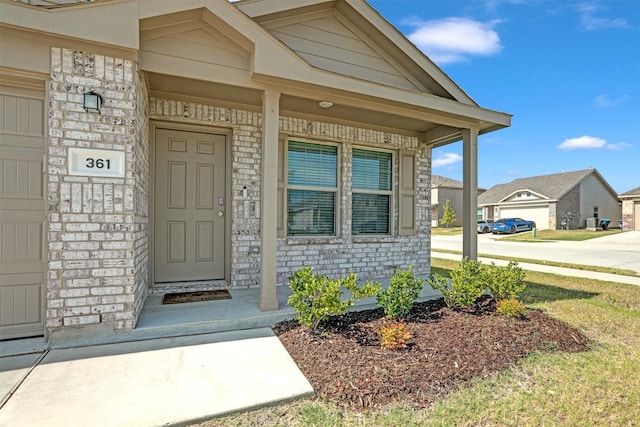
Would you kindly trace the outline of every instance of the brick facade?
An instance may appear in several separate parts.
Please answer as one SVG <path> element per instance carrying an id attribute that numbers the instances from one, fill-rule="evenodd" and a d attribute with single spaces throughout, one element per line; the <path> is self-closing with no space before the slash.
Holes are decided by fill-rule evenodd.
<path id="1" fill-rule="evenodd" d="M 418 149 L 420 141 L 416 138 L 335 124 L 281 116 L 279 126 L 282 137 L 297 137 L 316 141 L 337 142 L 341 144 L 341 166 L 340 238 L 278 238 L 277 270 L 278 284 L 283 286 L 294 271 L 304 266 L 312 266 L 316 271 L 334 276 L 355 272 L 363 279 L 391 275 L 395 269 L 413 263 L 415 271 L 428 273 L 430 262 L 429 241 L 430 169 L 431 149 Z M 150 119 L 193 124 L 232 129 L 232 175 L 231 286 L 236 288 L 260 286 L 260 253 L 251 251 L 252 247 L 260 245 L 260 207 L 261 113 L 170 100 L 150 99 Z M 416 235 L 409 237 L 394 236 L 375 238 L 351 237 L 351 196 L 350 187 L 351 149 L 354 144 L 390 149 L 416 149 L 418 182 Z M 248 198 L 241 197 L 244 186 L 248 189 Z M 396 162 L 394 175 L 397 187 L 398 167 Z M 396 224 L 398 211 L 396 200 L 395 219 Z"/>
<path id="2" fill-rule="evenodd" d="M 51 48 L 51 62 L 47 155 L 48 209 L 48 265 L 46 326 L 50 333 L 67 326 L 109 324 L 115 329 L 129 329 L 134 327 L 145 297 L 147 277 L 146 267 L 148 255 L 147 240 L 148 148 L 146 133 L 146 89 L 138 76 L 137 65 L 130 61 L 64 49 Z M 69 176 L 67 167 L 68 151 L 71 147 L 113 150 L 125 152 L 127 174 L 124 178 Z M 102 95 L 104 102 L 101 114 L 87 114 L 83 108 L 83 93 L 95 88 Z"/>
<path id="3" fill-rule="evenodd" d="M 216 106 L 151 98 L 135 62 L 53 47 L 51 54 L 47 156 L 48 210 L 48 267 L 46 325 L 49 334 L 72 326 L 118 330 L 134 328 L 146 296 L 153 289 L 149 281 L 150 152 L 150 120 L 207 126 L 231 131 L 231 185 L 230 281 L 227 285 L 236 288 L 260 286 L 260 253 L 254 249 L 260 246 L 260 195 L 262 120 L 260 113 Z M 420 146 L 418 138 L 299 118 L 281 117 L 279 123 L 281 136 L 339 143 L 341 148 L 339 236 L 332 238 L 278 238 L 277 281 L 284 286 L 293 272 L 304 266 L 313 266 L 317 272 L 338 276 L 354 270 L 362 279 L 390 276 L 396 268 L 414 264 L 415 272 L 428 274 L 430 263 L 430 148 Z M 351 236 L 351 154 L 354 145 L 396 150 L 407 149 L 416 153 L 417 190 L 416 231 L 415 236 L 357 237 Z M 127 175 L 123 178 L 74 176 L 68 174 L 68 149 L 72 147 L 121 151 L 125 153 Z M 93 89 L 105 99 L 101 114 L 87 114 L 82 107 L 83 93 Z M 394 201 L 394 230 L 398 222 L 398 197 Z M 394 188 L 398 185 L 398 158 L 394 164 Z"/>

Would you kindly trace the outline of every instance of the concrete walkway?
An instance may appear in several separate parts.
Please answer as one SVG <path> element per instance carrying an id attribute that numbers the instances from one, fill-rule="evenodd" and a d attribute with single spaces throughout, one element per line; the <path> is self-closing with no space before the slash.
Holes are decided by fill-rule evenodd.
<path id="1" fill-rule="evenodd" d="M 62 349 L 55 349 L 19 356 L 0 358 L 1 390 L 5 397 L 0 413 L 0 426 L 87 426 L 113 426 L 142 427 L 181 424 L 219 416 L 313 394 L 313 389 L 270 328 L 250 330 Z"/>

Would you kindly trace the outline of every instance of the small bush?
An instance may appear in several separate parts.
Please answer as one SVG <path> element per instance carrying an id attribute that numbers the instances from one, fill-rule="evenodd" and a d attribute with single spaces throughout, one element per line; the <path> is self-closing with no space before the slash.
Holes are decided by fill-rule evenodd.
<path id="1" fill-rule="evenodd" d="M 435 274 L 430 275 L 429 283 L 432 288 L 442 293 L 446 304 L 451 307 L 470 307 L 485 291 L 487 278 L 486 271 L 480 262 L 469 260 L 465 258 L 459 267 L 451 270 L 451 286 L 449 286 L 449 280 L 442 276 Z"/>
<path id="2" fill-rule="evenodd" d="M 526 313 L 526 307 L 519 300 L 515 299 L 505 299 L 497 301 L 497 307 L 496 312 L 507 317 L 525 317 Z"/>
<path id="3" fill-rule="evenodd" d="M 382 326 L 379 332 L 381 347 L 387 349 L 395 350 L 407 347 L 413 337 L 406 324 L 402 322 L 394 322 L 383 326 Z"/>
<path id="4" fill-rule="evenodd" d="M 487 287 L 492 296 L 497 300 L 510 299 L 519 299 L 519 297 L 526 287 L 524 280 L 526 273 L 523 269 L 518 266 L 517 262 L 512 261 L 505 267 L 497 266 L 493 263 L 487 267 Z"/>
<path id="5" fill-rule="evenodd" d="M 288 304 L 293 307 L 296 312 L 299 323 L 303 325 L 314 329 L 331 315 L 338 315 L 346 313 L 356 300 L 376 295 L 380 289 L 381 285 L 370 281 L 360 287 L 357 284 L 357 275 L 353 273 L 342 279 L 329 280 L 327 275 L 314 275 L 311 267 L 305 267 L 295 272 L 289 279 L 289 286 L 292 292 L 288 300 Z M 343 300 L 343 288 L 351 292 L 351 297 Z"/>
<path id="6" fill-rule="evenodd" d="M 412 264 L 407 270 L 396 270 L 391 279 L 388 287 L 377 295 L 377 302 L 384 310 L 386 316 L 390 318 L 404 318 L 409 312 L 424 286 L 426 280 L 416 277 L 412 271 Z"/>

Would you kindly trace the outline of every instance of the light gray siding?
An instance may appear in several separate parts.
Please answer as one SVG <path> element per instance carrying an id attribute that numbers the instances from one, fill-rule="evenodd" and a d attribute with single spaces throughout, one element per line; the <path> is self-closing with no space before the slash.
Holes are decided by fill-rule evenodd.
<path id="1" fill-rule="evenodd" d="M 385 58 L 368 43 L 332 15 L 314 16 L 303 22 L 279 21 L 266 26 L 272 34 L 312 65 L 321 69 L 401 88 L 424 91 L 424 88 L 419 87 L 407 78 L 398 67 Z"/>
<path id="2" fill-rule="evenodd" d="M 618 220 L 621 219 L 621 208 L 618 200 L 598 178 L 594 173 L 584 179 L 580 185 L 580 205 L 581 223 L 584 225 L 585 220 L 594 216 L 594 206 L 598 206 L 598 218 L 611 218 L 611 226 L 618 226 Z"/>

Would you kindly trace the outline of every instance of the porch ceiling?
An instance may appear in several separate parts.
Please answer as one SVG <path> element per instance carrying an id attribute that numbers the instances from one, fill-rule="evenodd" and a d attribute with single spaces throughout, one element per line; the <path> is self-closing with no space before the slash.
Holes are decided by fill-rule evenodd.
<path id="1" fill-rule="evenodd" d="M 436 123 L 391 113 L 387 111 L 377 111 L 365 108 L 360 108 L 335 102 L 331 96 L 324 98 L 320 95 L 316 98 L 296 96 L 283 93 L 280 100 L 280 109 L 283 114 L 315 120 L 327 120 L 344 124 L 362 125 L 371 128 L 392 131 L 404 134 L 416 135 L 441 127 Z M 148 72 L 147 76 L 152 96 L 176 100 L 218 104 L 230 107 L 236 107 L 254 111 L 261 111 L 262 101 L 262 90 L 236 86 Z M 319 101 L 326 100 L 332 100 L 335 104 L 329 108 L 323 108 L 319 106 Z"/>

